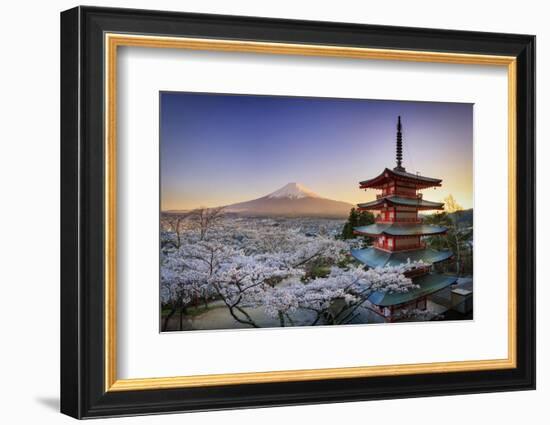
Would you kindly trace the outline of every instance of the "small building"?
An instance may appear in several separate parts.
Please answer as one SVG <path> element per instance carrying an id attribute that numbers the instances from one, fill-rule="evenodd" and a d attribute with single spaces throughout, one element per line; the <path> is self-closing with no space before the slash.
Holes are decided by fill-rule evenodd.
<path id="1" fill-rule="evenodd" d="M 378 212 L 375 223 L 367 226 L 354 227 L 354 233 L 374 238 L 374 244 L 367 248 L 351 250 L 351 255 L 369 268 L 400 265 L 404 263 L 422 261 L 427 266 L 409 271 L 406 275 L 419 287 L 403 293 L 375 292 L 368 299 L 372 309 L 385 317 L 388 322 L 399 319 L 406 310 L 427 310 L 427 297 L 457 282 L 457 277 L 435 273 L 432 266 L 437 263 L 450 259 L 453 255 L 451 251 L 437 251 L 426 247 L 423 237 L 447 233 L 447 228 L 443 227 L 423 224 L 417 212 L 431 210 L 442 210 L 444 204 L 423 199 L 423 195 L 418 190 L 441 186 L 442 180 L 410 173 L 402 166 L 402 130 L 401 117 L 397 117 L 396 166 L 392 169 L 386 168 L 378 176 L 358 183 L 361 189 L 374 189 L 380 191 L 374 201 L 358 204 L 358 209 Z"/>

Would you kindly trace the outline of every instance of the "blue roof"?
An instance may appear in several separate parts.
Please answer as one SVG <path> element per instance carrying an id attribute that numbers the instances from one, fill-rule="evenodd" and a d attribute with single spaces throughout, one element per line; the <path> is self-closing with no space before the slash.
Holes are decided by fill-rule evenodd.
<path id="1" fill-rule="evenodd" d="M 430 273 L 425 275 L 414 278 L 413 282 L 420 287 L 404 292 L 375 292 L 370 295 L 368 299 L 373 304 L 383 307 L 402 304 L 412 301 L 421 297 L 429 295 L 453 284 L 457 282 L 458 276 L 451 276 L 440 274 Z"/>
<path id="2" fill-rule="evenodd" d="M 409 260 L 413 262 L 422 260 L 423 262 L 431 264 L 437 263 L 449 259 L 453 255 L 452 251 L 437 251 L 429 248 L 402 252 L 391 252 L 385 251 L 371 247 L 363 249 L 351 249 L 351 255 L 359 261 L 367 266 L 372 268 L 390 266 L 397 266 L 405 263 Z"/>
<path id="3" fill-rule="evenodd" d="M 389 195 L 366 203 L 356 204 L 360 208 L 374 208 L 382 205 L 386 203 L 397 205 L 415 207 L 422 210 L 431 209 L 440 209 L 444 207 L 444 203 L 429 201 L 417 198 L 412 198 L 402 197 L 393 195 Z"/>
<path id="4" fill-rule="evenodd" d="M 444 233 L 448 230 L 446 227 L 421 224 L 388 223 L 377 223 L 366 226 L 355 227 L 354 230 L 359 233 L 369 235 L 376 235 L 385 234 L 393 236 L 427 235 L 432 235 Z"/>

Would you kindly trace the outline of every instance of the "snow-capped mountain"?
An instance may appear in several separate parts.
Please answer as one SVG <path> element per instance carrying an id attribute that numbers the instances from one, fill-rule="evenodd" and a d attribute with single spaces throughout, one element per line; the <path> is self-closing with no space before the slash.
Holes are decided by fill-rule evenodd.
<path id="1" fill-rule="evenodd" d="M 277 190 L 263 197 L 249 201 L 234 204 L 226 206 L 226 212 L 236 213 L 253 216 L 279 216 L 302 217 L 347 217 L 353 205 L 348 203 L 324 198 L 299 183 L 290 183 Z"/>
<path id="2" fill-rule="evenodd" d="M 313 198 L 321 198 L 319 195 L 305 187 L 305 186 L 299 183 L 292 182 L 273 192 L 266 197 L 269 198 L 284 198 L 297 199 L 310 197 Z"/>

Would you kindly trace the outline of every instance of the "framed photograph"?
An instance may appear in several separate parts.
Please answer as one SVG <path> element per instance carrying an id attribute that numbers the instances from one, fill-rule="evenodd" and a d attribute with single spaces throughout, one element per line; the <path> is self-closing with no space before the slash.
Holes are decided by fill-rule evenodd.
<path id="1" fill-rule="evenodd" d="M 61 159 L 62 165 L 61 412 L 79 418 L 535 389 L 535 243 L 534 36 L 86 7 L 78 7 L 61 13 Z"/>

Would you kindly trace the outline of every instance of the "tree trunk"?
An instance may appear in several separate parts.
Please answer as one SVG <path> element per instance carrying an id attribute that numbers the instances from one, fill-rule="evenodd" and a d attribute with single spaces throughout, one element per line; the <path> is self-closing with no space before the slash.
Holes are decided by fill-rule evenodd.
<path id="1" fill-rule="evenodd" d="M 285 327 L 285 322 L 283 313 L 279 311 L 278 313 L 280 325 L 281 327 Z"/>
<path id="2" fill-rule="evenodd" d="M 182 331 L 183 329 L 183 317 L 186 313 L 186 309 L 182 301 L 180 304 L 179 327 L 179 330 Z"/>
<path id="3" fill-rule="evenodd" d="M 176 307 L 174 307 L 170 310 L 169 314 L 164 317 L 162 327 L 162 332 L 167 331 L 168 323 L 171 317 L 175 314 L 176 310 Z"/>
<path id="4" fill-rule="evenodd" d="M 260 328 L 245 311 L 238 307 L 234 306 L 228 308 L 231 315 L 237 322 L 249 325 L 250 326 L 256 328 Z M 242 319 L 238 317 L 235 311 L 236 309 L 246 317 L 246 319 Z"/>
<path id="5" fill-rule="evenodd" d="M 175 248 L 179 249 L 181 246 L 181 235 L 179 229 L 176 234 L 177 236 L 177 247 Z"/>

